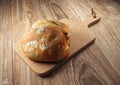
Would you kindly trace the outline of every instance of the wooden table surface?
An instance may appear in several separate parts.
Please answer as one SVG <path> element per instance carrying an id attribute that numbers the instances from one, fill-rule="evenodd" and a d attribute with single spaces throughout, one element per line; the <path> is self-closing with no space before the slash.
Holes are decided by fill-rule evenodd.
<path id="1" fill-rule="evenodd" d="M 0 85 L 55 85 L 120 85 L 120 1 L 118 0 L 0 0 Z M 94 8 L 95 11 L 100 14 L 101 17 L 101 21 L 90 28 L 92 33 L 93 32 L 96 36 L 96 40 L 94 44 L 75 57 L 73 58 L 63 66 L 52 73 L 52 74 L 45 78 L 42 78 L 34 73 L 24 62 L 18 55 L 14 50 L 14 46 L 15 42 L 21 38 L 25 30 L 31 27 L 32 23 L 40 19 L 47 19 L 58 20 L 64 18 L 81 20 L 81 21 L 85 20 L 90 13 L 91 8 Z"/>

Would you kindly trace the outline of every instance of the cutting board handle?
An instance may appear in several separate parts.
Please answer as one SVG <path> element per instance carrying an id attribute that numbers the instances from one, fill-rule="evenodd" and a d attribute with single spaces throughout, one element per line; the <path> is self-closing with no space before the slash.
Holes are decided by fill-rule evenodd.
<path id="1" fill-rule="evenodd" d="M 94 24 L 95 24 L 100 21 L 100 16 L 98 15 L 95 16 L 97 17 L 90 16 L 85 20 L 82 22 L 88 27 L 89 27 L 93 25 Z"/>

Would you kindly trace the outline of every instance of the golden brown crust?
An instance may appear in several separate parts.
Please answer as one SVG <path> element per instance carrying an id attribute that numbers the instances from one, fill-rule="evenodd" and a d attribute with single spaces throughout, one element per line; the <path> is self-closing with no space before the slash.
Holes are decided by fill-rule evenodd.
<path id="1" fill-rule="evenodd" d="M 56 21 L 57 22 L 53 21 L 43 20 L 44 21 L 39 21 L 33 24 L 32 29 L 33 27 L 32 31 L 31 31 L 25 35 L 23 39 L 22 38 L 22 43 L 21 47 L 25 55 L 30 59 L 34 61 L 39 61 L 52 62 L 56 62 L 61 60 L 68 56 L 69 56 L 70 51 L 69 47 L 68 34 L 69 34 L 68 30 L 65 29 L 70 29 L 66 25 L 60 22 Z"/>

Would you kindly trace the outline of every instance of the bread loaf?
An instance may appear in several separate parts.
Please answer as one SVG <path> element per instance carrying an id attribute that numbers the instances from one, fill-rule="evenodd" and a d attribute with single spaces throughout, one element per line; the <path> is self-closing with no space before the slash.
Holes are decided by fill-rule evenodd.
<path id="1" fill-rule="evenodd" d="M 33 24 L 31 31 L 24 35 L 24 37 L 23 37 L 21 46 L 23 53 L 24 51 L 25 56 L 34 61 L 51 62 L 56 62 L 60 61 L 64 59 L 68 56 L 69 56 L 70 52 L 69 37 L 70 32 L 69 31 L 69 27 L 63 23 L 57 21 L 45 20 L 40 20 L 42 21 L 38 21 Z"/>

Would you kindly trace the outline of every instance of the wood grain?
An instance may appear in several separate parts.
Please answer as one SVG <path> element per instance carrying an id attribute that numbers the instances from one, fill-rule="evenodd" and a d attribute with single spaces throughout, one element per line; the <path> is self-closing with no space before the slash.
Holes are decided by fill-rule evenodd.
<path id="1" fill-rule="evenodd" d="M 54 85 L 120 85 L 120 0 L 0 0 L 0 40 L 1 38 L 0 45 L 0 55 L 1 53 L 0 60 L 0 85 Z M 94 44 L 90 47 L 78 55 L 63 66 L 46 78 L 42 78 L 38 76 L 32 71 L 30 69 L 18 56 L 15 52 L 14 53 L 13 47 L 16 41 L 20 39 L 24 32 L 23 29 L 28 30 L 31 26 L 33 22 L 38 20 L 41 19 L 49 19 L 56 20 L 64 18 L 80 20 L 82 21 L 86 19 L 89 14 L 90 16 L 90 8 L 94 8 L 96 12 L 100 14 L 101 15 L 101 19 L 100 23 L 99 23 L 89 29 L 96 35 L 96 40 Z"/>
<path id="2" fill-rule="evenodd" d="M 11 5 L 10 0 L 6 1 L 2 0 L 1 2 L 0 0 L 0 40 L 1 38 L 0 43 L 0 85 L 6 85 L 10 84 L 12 85 L 13 83 L 13 82 L 12 68 L 13 70 L 12 66 L 13 68 L 12 61 L 12 53 L 13 55 L 12 51 L 13 53 L 12 42 L 12 36 L 11 34 L 12 30 L 11 25 L 12 27 L 11 20 Z"/>

